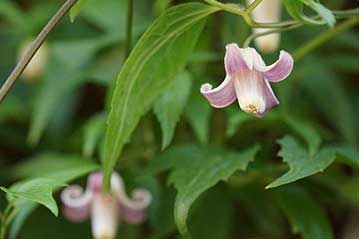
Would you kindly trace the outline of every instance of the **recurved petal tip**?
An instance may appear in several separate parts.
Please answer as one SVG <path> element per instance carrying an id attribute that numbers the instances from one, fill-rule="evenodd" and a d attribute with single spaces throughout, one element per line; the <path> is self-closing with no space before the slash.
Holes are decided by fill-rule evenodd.
<path id="1" fill-rule="evenodd" d="M 92 192 L 87 190 L 88 191 L 83 192 L 83 190 L 80 186 L 76 185 L 72 185 L 63 190 L 61 194 L 61 199 L 64 205 L 63 210 L 64 216 L 69 220 L 75 222 L 80 222 L 85 220 L 89 217 L 90 209 L 90 205 L 93 197 L 93 193 Z"/>
<path id="2" fill-rule="evenodd" d="M 274 63 L 266 68 L 264 75 L 266 79 L 272 82 L 278 82 L 283 80 L 288 77 L 292 70 L 293 69 L 294 61 L 291 55 L 285 51 L 283 49 L 280 53 L 279 59 Z"/>
<path id="3" fill-rule="evenodd" d="M 236 95 L 233 84 L 231 80 L 230 76 L 227 76 L 223 82 L 216 88 L 212 90 L 212 85 L 208 83 L 202 85 L 200 91 L 207 99 L 212 106 L 216 108 L 222 108 L 227 106 L 234 102 L 236 98 Z"/>
<path id="4" fill-rule="evenodd" d="M 123 218 L 127 223 L 132 224 L 137 224 L 141 223 L 145 220 L 146 216 L 146 208 L 150 205 L 151 199 L 152 198 L 150 193 L 146 190 L 142 189 L 138 189 L 133 192 L 132 197 L 134 199 L 126 200 L 120 200 L 120 203 L 122 211 Z"/>

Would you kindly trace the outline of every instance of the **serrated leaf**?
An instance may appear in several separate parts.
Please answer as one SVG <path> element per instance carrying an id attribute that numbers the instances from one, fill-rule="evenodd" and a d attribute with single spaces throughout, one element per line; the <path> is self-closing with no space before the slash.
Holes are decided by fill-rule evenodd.
<path id="1" fill-rule="evenodd" d="M 10 196 L 11 200 L 19 198 L 22 199 L 26 199 L 43 205 L 46 207 L 56 216 L 58 215 L 58 210 L 56 202 L 52 196 L 53 187 L 54 188 L 65 186 L 66 185 L 58 181 L 46 178 L 37 178 L 33 179 L 24 181 L 16 183 L 8 189 L 4 187 L 0 187 L 1 190 L 5 192 Z"/>
<path id="2" fill-rule="evenodd" d="M 100 140 L 100 139 L 102 135 L 103 137 L 106 126 L 106 122 L 107 116 L 105 113 L 101 113 L 94 116 L 87 122 L 84 129 L 84 133 L 83 154 L 86 157 L 91 157 L 95 151 L 96 147 L 98 144 Z"/>
<path id="3" fill-rule="evenodd" d="M 255 155 L 259 148 L 255 147 L 241 152 L 230 152 L 222 149 L 210 148 L 197 148 L 193 147 L 193 153 L 185 158 L 182 158 L 183 163 L 177 165 L 170 175 L 169 182 L 173 183 L 178 192 L 175 203 L 175 220 L 180 233 L 186 238 L 191 238 L 191 237 L 186 224 L 189 210 L 194 201 L 205 191 L 218 183 L 219 181 L 226 180 L 237 170 L 245 170 L 249 162 L 253 161 Z"/>
<path id="4" fill-rule="evenodd" d="M 88 5 L 89 0 L 78 0 L 75 5 L 71 8 L 70 13 L 70 18 L 71 22 L 74 22 L 75 19 L 80 12 L 84 7 L 87 3 Z"/>
<path id="5" fill-rule="evenodd" d="M 290 170 L 270 184 L 265 188 L 271 188 L 276 187 L 293 182 L 298 180 L 312 175 L 325 170 L 335 159 L 335 151 L 332 149 L 321 149 L 316 155 L 310 156 L 307 152 L 293 137 L 289 136 L 284 137 L 277 142 L 281 145 L 281 149 L 278 155 L 282 157 L 284 162 L 289 163 Z"/>
<path id="6" fill-rule="evenodd" d="M 154 100 L 175 80 L 175 76 L 182 70 L 196 43 L 199 35 L 203 27 L 206 16 L 217 11 L 216 7 L 209 6 L 197 3 L 188 3 L 171 8 L 164 12 L 149 28 L 141 38 L 133 50 L 118 76 L 116 85 L 112 99 L 112 103 L 108 121 L 108 126 L 106 133 L 103 164 L 104 164 L 104 182 L 108 183 L 112 170 L 115 165 L 124 145 L 128 140 L 139 121 L 141 116 L 148 111 Z"/>
<path id="7" fill-rule="evenodd" d="M 76 178 L 84 175 L 88 173 L 99 169 L 99 165 L 93 163 L 78 156 L 72 155 L 48 154 L 44 154 L 34 157 L 29 161 L 19 165 L 11 171 L 18 177 L 31 177 L 31 179 L 27 179 L 16 183 L 9 188 L 2 187 L 1 190 L 5 191 L 9 196 L 10 201 L 13 197 L 17 198 L 15 204 L 21 211 L 23 207 L 26 211 L 27 200 L 29 200 L 43 205 L 49 209 L 54 215 L 57 215 L 58 211 L 56 203 L 52 196 L 53 191 L 63 186 L 68 182 Z"/>
<path id="8" fill-rule="evenodd" d="M 274 196 L 278 203 L 278 205 L 283 211 L 286 215 L 292 227 L 293 233 L 300 233 L 304 239 L 319 239 L 317 238 L 333 239 L 334 237 L 331 227 L 323 209 L 303 190 L 299 188 L 286 187 L 279 189 L 275 190 Z"/>
<path id="9" fill-rule="evenodd" d="M 256 153 L 260 148 L 256 146 L 240 152 L 230 151 L 225 149 L 212 146 L 197 146 L 193 145 L 184 145 L 170 148 L 157 158 L 151 162 L 148 172 L 153 173 L 157 173 L 172 168 L 168 181 L 174 185 L 178 192 L 175 203 L 175 219 L 178 229 L 185 238 L 191 238 L 186 224 L 189 210 L 194 201 L 205 191 L 215 185 L 220 181 L 227 180 L 236 170 L 245 170 L 249 162 L 253 161 Z"/>
<path id="10" fill-rule="evenodd" d="M 157 99 L 154 104 L 154 111 L 161 125 L 162 133 L 162 149 L 165 149 L 170 143 L 173 137 L 174 131 L 177 123 L 181 115 L 184 111 L 185 106 L 190 93 L 191 87 L 191 78 L 188 72 L 183 73 L 179 74 L 174 84 Z"/>

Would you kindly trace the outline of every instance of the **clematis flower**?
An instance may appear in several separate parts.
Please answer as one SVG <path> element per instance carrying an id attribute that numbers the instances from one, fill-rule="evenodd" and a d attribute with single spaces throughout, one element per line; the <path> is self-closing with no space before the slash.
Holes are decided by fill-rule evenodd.
<path id="1" fill-rule="evenodd" d="M 64 205 L 63 210 L 64 216 L 69 220 L 73 222 L 81 222 L 91 217 L 92 233 L 95 239 L 112 239 L 116 237 L 117 229 L 120 219 L 121 219 L 130 224 L 139 224 L 145 220 L 145 210 L 149 205 L 152 197 L 148 191 L 141 189 L 133 190 L 132 199 L 127 196 L 122 179 L 117 173 L 112 173 L 111 182 L 112 194 L 106 194 L 102 192 L 102 173 L 98 172 L 92 174 L 88 177 L 87 186 L 85 191 L 78 185 L 73 185 L 66 188 L 61 194 L 61 199 Z"/>
<path id="2" fill-rule="evenodd" d="M 246 112 L 254 114 L 259 117 L 263 116 L 265 112 L 279 103 L 272 90 L 269 82 L 278 82 L 283 80 L 291 73 L 293 66 L 293 60 L 290 54 L 284 51 L 280 52 L 279 59 L 271 65 L 266 66 L 262 58 L 254 48 L 240 48 L 234 43 L 226 45 L 226 54 L 224 59 L 226 74 L 224 81 L 216 88 L 212 89 L 212 85 L 207 83 L 202 85 L 200 91 L 208 100 L 213 107 L 222 108 L 227 106 L 234 102 L 237 97 L 241 109 Z"/>
<path id="3" fill-rule="evenodd" d="M 254 9 L 251 15 L 254 21 L 262 23 L 270 23 L 279 22 L 281 18 L 281 12 L 282 6 L 280 0 L 264 0 Z M 266 35 L 255 38 L 254 41 L 256 46 L 261 52 L 265 53 L 269 53 L 274 51 L 278 48 L 280 39 L 280 33 L 273 33 Z M 260 34 L 272 30 L 267 28 L 253 28 L 254 34 Z M 248 5 L 252 3 L 255 0 L 247 0 Z"/>

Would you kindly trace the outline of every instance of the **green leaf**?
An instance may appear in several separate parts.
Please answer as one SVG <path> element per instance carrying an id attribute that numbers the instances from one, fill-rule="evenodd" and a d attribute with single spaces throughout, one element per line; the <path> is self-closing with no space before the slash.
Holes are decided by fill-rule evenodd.
<path id="1" fill-rule="evenodd" d="M 302 69 L 301 79 L 302 79 L 301 83 L 307 92 L 309 93 L 312 100 L 316 107 L 316 110 L 322 113 L 331 125 L 337 129 L 347 141 L 354 145 L 358 142 L 358 135 L 356 129 L 357 122 L 355 121 L 356 117 L 354 107 L 343 88 L 341 84 L 342 80 L 329 68 L 322 64 L 319 58 L 311 58 L 308 62 Z M 309 70 L 314 68 L 316 69 L 315 71 Z M 330 96 L 330 100 L 328 100 L 328 96 Z"/>
<path id="2" fill-rule="evenodd" d="M 256 153 L 260 148 L 256 146 L 240 152 L 235 152 L 212 146 L 197 146 L 193 145 L 184 145 L 170 148 L 157 158 L 151 162 L 148 172 L 153 173 L 157 173 L 172 168 L 169 178 L 169 183 L 173 183 L 178 192 L 175 203 L 175 219 L 178 229 L 185 238 L 191 238 L 187 227 L 186 222 L 189 210 L 194 201 L 205 191 L 218 183 L 219 181 L 226 180 L 237 170 L 245 170 L 249 162 L 253 161 Z"/>
<path id="3" fill-rule="evenodd" d="M 9 238 L 18 238 L 18 235 L 21 229 L 29 215 L 36 209 L 37 205 L 37 204 L 31 201 L 27 201 L 27 202 L 22 204 L 21 207 L 21 208 L 17 213 L 12 222 L 9 229 Z"/>
<path id="4" fill-rule="evenodd" d="M 286 215 L 292 227 L 293 233 L 300 233 L 304 239 L 319 239 L 317 238 L 333 239 L 334 237 L 331 227 L 323 209 L 303 190 L 301 188 L 291 187 L 285 187 L 278 190 L 277 188 L 274 192 L 274 196 L 278 203 L 278 205 Z"/>
<path id="5" fill-rule="evenodd" d="M 284 116 L 284 121 L 299 135 L 305 140 L 308 146 L 310 156 L 311 155 L 312 156 L 318 151 L 321 141 L 321 139 L 319 135 L 310 124 L 305 122 L 302 120 L 287 116 L 285 118 Z"/>
<path id="6" fill-rule="evenodd" d="M 86 157 L 91 157 L 93 154 L 100 140 L 103 135 L 105 130 L 106 124 L 107 115 L 105 113 L 101 113 L 94 116 L 86 123 L 84 130 L 84 138 L 83 151 L 83 155 Z"/>
<path id="7" fill-rule="evenodd" d="M 286 136 L 277 142 L 281 145 L 281 149 L 278 155 L 282 157 L 284 162 L 286 162 L 289 164 L 290 170 L 286 173 L 267 186 L 266 188 L 271 188 L 276 187 L 293 182 L 306 177 L 310 176 L 319 172 L 323 172 L 335 159 L 335 151 L 331 149 L 323 149 L 313 156 L 310 156 L 307 152 L 292 136 Z"/>
<path id="8" fill-rule="evenodd" d="M 186 117 L 194 132 L 198 140 L 203 144 L 208 143 L 209 126 L 212 109 L 204 97 L 199 93 L 198 88 L 199 90 L 199 85 L 195 83 L 190 97 L 187 104 L 185 113 Z"/>
<path id="9" fill-rule="evenodd" d="M 108 184 L 111 173 L 114 166 L 121 153 L 123 147 L 129 138 L 139 121 L 141 116 L 149 110 L 151 105 L 156 98 L 175 80 L 175 76 L 182 70 L 195 45 L 203 27 L 206 16 L 217 11 L 217 8 L 197 3 L 188 3 L 171 8 L 164 12 L 149 28 L 141 38 L 133 50 L 118 76 L 112 100 L 112 106 L 110 111 L 106 133 L 103 164 L 104 164 L 104 181 Z"/>
<path id="10" fill-rule="evenodd" d="M 87 3 L 88 5 L 89 0 L 78 0 L 75 5 L 71 8 L 70 13 L 70 18 L 71 22 L 74 22 L 75 19 L 80 12 Z"/>
<path id="11" fill-rule="evenodd" d="M 63 183 L 66 183 L 76 178 L 96 170 L 99 169 L 99 165 L 96 164 L 79 156 L 75 155 L 69 155 L 50 153 L 44 153 L 35 156 L 27 160 L 23 163 L 18 164 L 15 168 L 12 169 L 12 174 L 16 177 L 26 178 L 35 177 L 39 177 L 50 178 L 54 180 L 58 180 Z"/>
<path id="12" fill-rule="evenodd" d="M 314 25 L 322 25 L 320 24 L 326 23 L 331 27 L 333 27 L 335 23 L 335 18 L 331 11 L 318 2 L 311 0 L 283 0 L 283 3 L 288 13 L 295 19 L 304 23 Z M 321 20 L 316 20 L 315 18 L 306 16 L 303 12 L 303 4 L 304 4 L 310 8 L 318 14 L 321 18 Z"/>
<path id="13" fill-rule="evenodd" d="M 173 137 L 174 131 L 177 123 L 180 117 L 183 112 L 189 96 L 191 88 L 191 78 L 189 73 L 183 72 L 185 73 L 179 74 L 174 84 L 157 99 L 154 104 L 154 111 L 161 125 L 162 133 L 162 149 L 165 149 L 170 143 Z"/>
<path id="14" fill-rule="evenodd" d="M 54 188 L 65 186 L 66 185 L 53 179 L 43 178 L 38 178 L 24 181 L 16 183 L 8 189 L 4 187 L 0 187 L 1 190 L 5 192 L 10 196 L 11 200 L 18 198 L 22 199 L 26 199 L 43 205 L 46 207 L 56 216 L 58 215 L 58 210 L 56 202 L 52 196 L 53 187 Z"/>
<path id="15" fill-rule="evenodd" d="M 301 0 L 301 1 L 313 10 L 331 27 L 333 27 L 336 21 L 336 20 L 332 12 L 324 6 L 318 2 L 313 0 Z"/>
<path id="16" fill-rule="evenodd" d="M 217 239 L 222 239 L 231 238 L 232 229 L 233 229 L 234 216 L 234 212 L 233 203 L 230 197 L 228 192 L 221 187 L 214 187 L 203 194 L 196 202 L 193 206 L 193 209 L 190 213 L 188 221 L 189 229 L 193 237 L 194 238 Z M 209 230 L 209 228 L 214 229 L 216 230 Z"/>
<path id="17" fill-rule="evenodd" d="M 254 156 L 260 147 L 254 147 L 241 152 L 230 152 L 222 149 L 210 148 L 198 148 L 189 146 L 192 148 L 192 153 L 185 158 L 180 159 L 183 161 L 180 165 L 176 165 L 175 169 L 171 173 L 169 180 L 169 182 L 173 183 L 178 192 L 175 203 L 175 220 L 180 233 L 186 238 L 191 238 L 186 223 L 189 210 L 194 201 L 205 191 L 218 183 L 219 181 L 226 180 L 237 170 L 246 170 L 248 163 L 254 160 Z"/>
<path id="18" fill-rule="evenodd" d="M 99 165 L 93 163 L 93 162 L 74 155 L 46 154 L 41 154 L 15 167 L 12 171 L 17 177 L 30 177 L 33 179 L 27 179 L 16 183 L 9 188 L 1 187 L 1 189 L 11 196 L 9 198 L 10 202 L 15 197 L 16 198 L 15 205 L 21 210 L 28 210 L 27 207 L 28 202 L 23 200 L 26 199 L 41 204 L 48 208 L 54 215 L 57 215 L 58 211 L 56 203 L 52 196 L 53 191 L 63 186 L 68 182 L 73 180 L 78 177 L 82 176 L 91 172 L 99 169 Z"/>
<path id="19" fill-rule="evenodd" d="M 339 157 L 338 159 L 350 165 L 359 169 L 359 150 L 356 148 L 347 146 L 343 146 L 341 147 L 334 147 L 334 148 L 336 152 Z"/>

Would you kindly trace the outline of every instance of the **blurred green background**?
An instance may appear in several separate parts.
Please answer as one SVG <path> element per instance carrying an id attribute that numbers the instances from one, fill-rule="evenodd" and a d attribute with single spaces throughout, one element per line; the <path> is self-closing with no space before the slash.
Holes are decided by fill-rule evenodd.
<path id="1" fill-rule="evenodd" d="M 282 104 L 261 119 L 246 115 L 235 104 L 227 109 L 210 109 L 207 102 L 198 93 L 200 84 L 210 81 L 217 85 L 222 81 L 224 75 L 223 58 L 225 44 L 232 42 L 242 44 L 251 31 L 240 17 L 221 12 L 210 17 L 186 69 L 192 82 L 192 87 L 185 113 L 178 124 L 172 145 L 188 141 L 203 144 L 220 144 L 235 149 L 242 149 L 255 143 L 262 144 L 262 150 L 244 176 L 234 177 L 229 184 L 221 183 L 204 194 L 195 204 L 190 218 L 189 227 L 193 229 L 194 238 L 233 238 L 237 239 L 258 238 L 274 239 L 302 237 L 293 233 L 279 206 L 273 206 L 273 201 L 281 202 L 276 196 L 281 189 L 274 189 L 270 193 L 263 188 L 268 181 L 286 169 L 276 155 L 280 147 L 274 142 L 286 134 L 292 134 L 305 143 L 304 132 L 316 132 L 325 145 L 333 145 L 358 150 L 359 135 L 359 44 L 358 29 L 353 29 L 337 36 L 295 63 L 293 74 L 285 81 L 273 87 Z M 101 147 L 87 151 L 84 145 L 89 134 L 92 121 L 107 109 L 111 86 L 124 61 L 126 1 L 112 0 L 90 1 L 73 23 L 66 16 L 50 35 L 42 49 L 47 57 L 42 70 L 33 77 L 21 77 L 0 106 L 0 185 L 8 186 L 24 176 L 16 173 L 17 167 L 30 158 L 45 152 L 60 154 L 85 154 L 98 162 Z M 358 170 L 340 163 L 331 165 L 324 174 L 316 175 L 294 184 L 282 195 L 295 194 L 304 189 L 326 213 L 336 239 L 359 239 L 359 233 L 351 232 L 359 222 L 359 201 Z M 16 63 L 22 45 L 34 38 L 63 1 L 29 0 L 0 0 L 0 83 L 4 82 Z M 149 221 L 143 226 L 121 225 L 119 238 L 178 238 L 172 215 L 175 190 L 167 187 L 162 174 L 143 183 L 153 190 L 156 200 L 150 211 Z M 124 152 L 122 161 L 118 168 L 130 185 L 136 184 L 134 175 L 142 175 L 148 162 L 161 152 L 161 130 L 154 113 L 150 112 L 141 121 Z M 73 224 L 63 219 L 62 213 L 57 219 L 43 207 L 39 207 L 25 221 L 18 238 L 24 239 L 59 238 L 91 238 L 90 223 Z M 151 0 L 146 1 L 134 0 L 133 46 L 152 21 L 169 6 L 189 1 Z M 281 33 L 281 48 L 291 53 L 328 28 L 327 26 L 305 26 L 294 30 Z M 358 7 L 358 2 L 353 0 L 328 0 L 322 2 L 330 9 L 345 9 Z M 279 55 L 275 53 L 263 56 L 267 63 L 273 62 Z M 5 206 L 5 193 L 0 193 L 1 209 Z M 210 227 L 218 227 L 219 235 L 210 231 Z M 352 233 L 353 238 L 344 238 L 345 233 Z M 283 8 L 283 19 L 290 18 Z M 223 227 L 215 218 L 223 218 Z M 78 182 L 85 182 L 84 178 Z"/>

